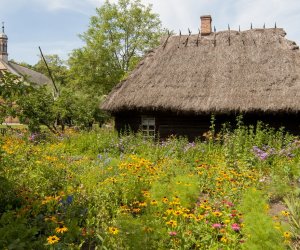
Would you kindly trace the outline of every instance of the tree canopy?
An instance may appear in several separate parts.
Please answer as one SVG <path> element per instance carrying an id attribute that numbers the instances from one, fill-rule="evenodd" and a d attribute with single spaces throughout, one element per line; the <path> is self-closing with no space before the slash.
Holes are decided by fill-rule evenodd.
<path id="1" fill-rule="evenodd" d="M 56 54 L 52 54 L 50 55 L 46 55 L 44 56 L 47 63 L 53 75 L 55 83 L 61 86 L 63 86 L 67 85 L 68 79 L 68 69 L 66 63 Z M 40 59 L 33 67 L 33 69 L 49 77 L 49 73 L 47 69 L 46 65 L 42 58 L 40 58 Z"/>
<path id="2" fill-rule="evenodd" d="M 107 0 L 101 7 L 96 9 L 96 15 L 91 17 L 88 30 L 80 36 L 85 43 L 85 47 L 75 50 L 72 54 L 69 60 L 71 74 L 73 81 L 77 86 L 90 89 L 94 92 L 105 94 L 110 91 L 113 86 L 123 78 L 126 73 L 134 68 L 142 56 L 150 49 L 158 45 L 160 37 L 162 33 L 161 22 L 158 15 L 152 12 L 152 5 L 144 6 L 140 0 L 119 0 L 118 3 L 111 3 Z"/>

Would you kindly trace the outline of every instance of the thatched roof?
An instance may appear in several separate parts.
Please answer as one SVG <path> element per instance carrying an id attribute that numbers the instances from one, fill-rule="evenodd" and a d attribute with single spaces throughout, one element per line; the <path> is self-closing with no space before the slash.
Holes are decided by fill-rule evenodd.
<path id="1" fill-rule="evenodd" d="M 36 84 L 41 85 L 43 85 L 51 83 L 51 80 L 47 77 L 44 75 L 40 73 L 20 65 L 12 62 L 5 62 L 1 60 L 0 62 L 0 66 L 3 65 L 0 68 L 0 70 L 7 70 L 12 73 L 19 76 L 24 77 L 29 81 Z"/>
<path id="2" fill-rule="evenodd" d="M 117 112 L 125 110 L 167 110 L 177 112 L 207 113 L 250 112 L 256 111 L 269 112 L 300 112 L 300 68 L 300 54 L 298 46 L 293 42 L 284 38 L 286 34 L 283 29 L 254 29 L 242 32 L 234 31 L 221 31 L 198 39 L 198 35 L 184 36 L 171 36 L 166 43 L 164 42 L 157 48 L 146 55 L 139 65 L 131 73 L 128 78 L 117 85 L 108 96 L 102 105 L 103 109 L 112 112 Z"/>

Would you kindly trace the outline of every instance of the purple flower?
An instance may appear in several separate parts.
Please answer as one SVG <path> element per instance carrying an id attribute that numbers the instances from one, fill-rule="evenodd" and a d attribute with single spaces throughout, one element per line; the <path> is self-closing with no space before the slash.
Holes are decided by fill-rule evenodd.
<path id="1" fill-rule="evenodd" d="M 257 157 L 261 160 L 265 160 L 271 155 L 275 153 L 275 149 L 271 148 L 270 148 L 267 146 L 262 147 L 265 149 L 263 150 L 258 147 L 257 146 L 253 146 L 252 150 Z M 264 150 L 268 150 L 268 152 L 266 151 L 264 151 Z"/>
<path id="2" fill-rule="evenodd" d="M 184 152 L 185 152 L 194 147 L 195 147 L 195 143 L 193 141 L 192 143 L 188 143 L 184 148 Z"/>

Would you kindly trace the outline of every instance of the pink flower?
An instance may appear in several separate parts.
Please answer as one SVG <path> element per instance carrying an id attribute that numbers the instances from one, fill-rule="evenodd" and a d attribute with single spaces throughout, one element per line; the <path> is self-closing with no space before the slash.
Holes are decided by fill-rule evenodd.
<path id="1" fill-rule="evenodd" d="M 221 228 L 223 226 L 221 224 L 217 223 L 216 223 L 211 226 L 214 228 Z"/>
<path id="2" fill-rule="evenodd" d="M 240 230 L 240 226 L 236 223 L 235 223 L 231 225 L 231 228 L 235 231 L 239 231 Z"/>
<path id="3" fill-rule="evenodd" d="M 169 235 L 172 236 L 176 236 L 177 234 L 177 232 L 176 231 L 173 231 L 169 232 Z"/>

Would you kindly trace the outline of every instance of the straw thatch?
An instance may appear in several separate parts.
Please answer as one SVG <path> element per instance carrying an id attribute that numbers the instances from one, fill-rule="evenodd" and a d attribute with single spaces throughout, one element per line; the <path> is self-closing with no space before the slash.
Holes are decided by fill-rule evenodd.
<path id="1" fill-rule="evenodd" d="M 6 71 L 6 70 L 13 74 L 17 75 L 18 76 L 23 77 L 28 81 L 36 84 L 42 86 L 40 85 L 50 84 L 51 82 L 51 80 L 47 77 L 44 75 L 40 73 L 20 65 L 12 62 L 5 62 L 2 60 L 0 60 L 0 74 L 2 70 Z"/>
<path id="2" fill-rule="evenodd" d="M 167 110 L 185 113 L 208 113 L 213 112 L 218 113 L 241 112 L 300 112 L 300 53 L 297 44 L 284 38 L 286 34 L 283 29 L 255 29 L 241 32 L 235 31 L 225 31 L 214 33 L 204 37 L 196 35 L 186 36 L 173 36 L 154 50 L 148 53 L 127 79 L 117 85 L 108 96 L 102 105 L 103 109 L 114 113 L 127 110 Z"/>

